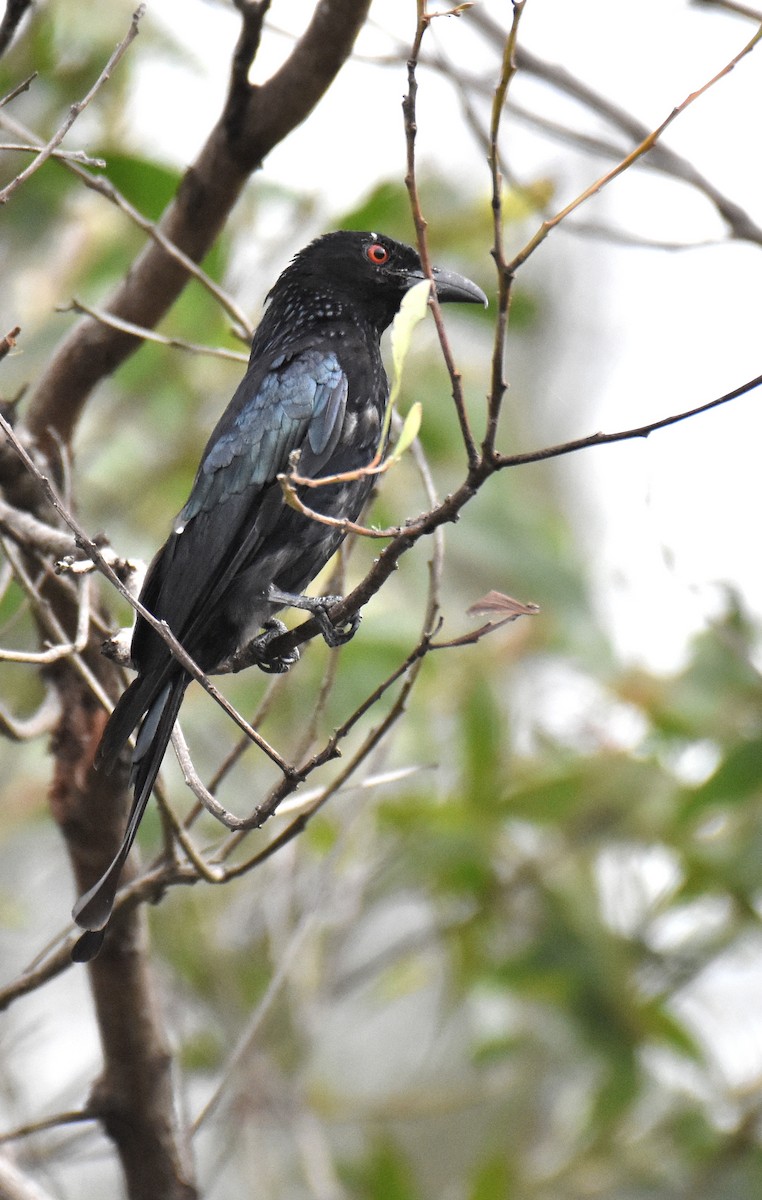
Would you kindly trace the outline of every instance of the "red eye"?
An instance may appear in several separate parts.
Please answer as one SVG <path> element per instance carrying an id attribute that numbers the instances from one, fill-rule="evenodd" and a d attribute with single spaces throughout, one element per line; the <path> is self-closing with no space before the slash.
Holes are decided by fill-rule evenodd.
<path id="1" fill-rule="evenodd" d="M 389 251 L 382 245 L 378 243 L 373 243 L 367 247 L 365 252 L 367 257 L 372 264 L 378 266 L 384 265 L 389 260 Z"/>

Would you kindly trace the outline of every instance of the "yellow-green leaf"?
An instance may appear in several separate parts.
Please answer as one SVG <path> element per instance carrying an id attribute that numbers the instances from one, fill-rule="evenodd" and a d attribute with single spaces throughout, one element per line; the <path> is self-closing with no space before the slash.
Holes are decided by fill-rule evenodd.
<path id="1" fill-rule="evenodd" d="M 391 415 L 400 393 L 404 363 L 410 348 L 413 331 L 426 314 L 431 284 L 427 278 L 412 287 L 405 295 L 398 313 L 392 325 L 390 338 L 394 376 L 380 441 L 379 450 L 385 445 L 391 420 Z"/>
<path id="2" fill-rule="evenodd" d="M 396 461 L 406 452 L 417 436 L 420 429 L 422 418 L 422 405 L 417 400 L 411 407 L 405 419 L 403 426 L 391 457 Z"/>

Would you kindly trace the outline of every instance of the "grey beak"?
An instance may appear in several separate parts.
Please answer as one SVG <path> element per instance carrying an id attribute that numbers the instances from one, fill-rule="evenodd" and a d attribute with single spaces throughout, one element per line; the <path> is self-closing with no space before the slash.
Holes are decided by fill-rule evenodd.
<path id="1" fill-rule="evenodd" d="M 467 278 L 457 273 L 434 267 L 433 272 L 437 294 L 440 303 L 456 302 L 465 303 L 478 303 L 488 307 L 488 299 L 484 292 L 474 283 Z"/>

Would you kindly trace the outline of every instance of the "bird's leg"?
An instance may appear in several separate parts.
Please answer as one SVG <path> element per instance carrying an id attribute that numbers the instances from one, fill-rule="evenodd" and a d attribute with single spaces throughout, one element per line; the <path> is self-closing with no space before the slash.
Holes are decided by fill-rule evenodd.
<path id="1" fill-rule="evenodd" d="M 278 605 L 307 610 L 318 623 L 323 637 L 329 647 L 335 648 L 346 643 L 354 636 L 361 622 L 361 613 L 353 613 L 343 627 L 336 627 L 328 616 L 328 610 L 343 600 L 341 595 L 326 595 L 318 597 L 312 597 L 284 592 L 275 585 L 271 583 L 268 590 L 268 599 Z"/>

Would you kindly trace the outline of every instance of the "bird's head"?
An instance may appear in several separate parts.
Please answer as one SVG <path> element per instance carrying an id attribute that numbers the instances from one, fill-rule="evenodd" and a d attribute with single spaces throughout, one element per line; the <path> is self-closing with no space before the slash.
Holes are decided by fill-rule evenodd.
<path id="1" fill-rule="evenodd" d="M 380 332 L 390 324 L 406 292 L 425 277 L 418 253 L 411 247 L 384 235 L 371 232 L 338 231 L 321 236 L 296 255 L 271 292 L 272 299 L 282 290 L 296 287 L 303 295 L 310 294 L 330 318 L 332 302 L 345 312 L 348 306 L 360 311 Z M 462 275 L 434 267 L 433 274 L 439 301 L 487 304 L 487 298 L 479 287 Z"/>

